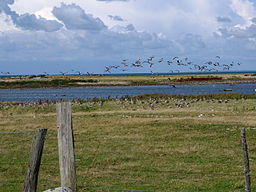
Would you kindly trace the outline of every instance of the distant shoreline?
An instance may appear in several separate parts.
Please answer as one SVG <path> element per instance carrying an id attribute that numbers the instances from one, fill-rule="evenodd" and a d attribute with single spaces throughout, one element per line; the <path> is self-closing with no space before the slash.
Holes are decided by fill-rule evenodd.
<path id="1" fill-rule="evenodd" d="M 170 76 L 189 75 L 216 75 L 221 74 L 219 75 L 237 74 L 251 74 L 255 73 L 256 75 L 256 70 L 251 70 L 253 71 L 229 71 L 211 72 L 188 72 L 170 73 L 159 72 L 151 73 L 102 73 L 104 74 L 99 73 L 93 74 L 95 73 L 89 73 L 80 75 L 76 74 L 67 74 L 64 76 L 111 76 L 134 76 Z M 15 75 L 9 74 L 11 75 L 0 75 L 0 78 L 11 77 L 27 76 L 31 76 L 36 75 L 34 76 L 43 75 L 45 74 L 13 74 Z M 59 74 L 47 74 L 47 76 L 62 76 Z"/>
<path id="2" fill-rule="evenodd" d="M 218 73 L 214 74 L 190 74 L 168 75 L 134 76 L 117 76 L 103 75 L 99 76 L 95 75 L 85 75 L 87 76 L 79 75 L 41 75 L 19 76 L 12 76 L 4 77 L 0 78 L 0 89 L 12 89 L 35 88 L 57 88 L 80 87 L 95 87 L 118 86 L 154 86 L 169 85 L 171 86 L 189 84 L 187 85 L 195 84 L 193 85 L 210 84 L 256 84 L 256 73 L 233 73 L 229 73 L 223 74 Z"/>

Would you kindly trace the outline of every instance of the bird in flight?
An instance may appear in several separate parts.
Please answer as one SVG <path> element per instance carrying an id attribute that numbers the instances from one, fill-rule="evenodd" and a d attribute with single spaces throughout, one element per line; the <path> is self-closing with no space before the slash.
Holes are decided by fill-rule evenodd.
<path id="1" fill-rule="evenodd" d="M 127 59 L 123 59 L 121 63 L 124 67 L 128 67 L 130 65 L 127 63 Z"/>
<path id="2" fill-rule="evenodd" d="M 209 61 L 204 64 L 212 65 L 214 63 L 211 61 Z"/>
<path id="3" fill-rule="evenodd" d="M 104 71 L 107 72 L 112 73 L 110 71 L 110 67 L 108 67 L 106 66 Z"/>
<path id="4" fill-rule="evenodd" d="M 8 75 L 12 73 L 9 72 L 1 72 L 1 74 Z"/>
<path id="5" fill-rule="evenodd" d="M 148 60 L 152 61 L 154 57 L 155 56 L 150 56 L 149 55 Z"/>
<path id="6" fill-rule="evenodd" d="M 137 67 L 142 67 L 141 60 L 139 59 L 137 60 L 133 63 L 132 62 L 132 66 Z"/>
<path id="7" fill-rule="evenodd" d="M 67 72 L 60 72 L 61 75 L 65 75 L 69 73 Z"/>
<path id="8" fill-rule="evenodd" d="M 74 72 L 79 75 L 82 75 L 82 72 L 78 71 Z"/>
<path id="9" fill-rule="evenodd" d="M 158 61 L 159 63 L 163 62 L 164 59 L 162 58 L 161 57 Z"/>
<path id="10" fill-rule="evenodd" d="M 169 65 L 173 64 L 173 62 L 168 60 L 167 63 Z"/>

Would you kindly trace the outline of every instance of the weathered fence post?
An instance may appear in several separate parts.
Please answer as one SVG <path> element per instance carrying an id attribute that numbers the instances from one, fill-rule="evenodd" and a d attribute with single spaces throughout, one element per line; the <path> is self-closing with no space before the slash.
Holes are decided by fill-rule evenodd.
<path id="1" fill-rule="evenodd" d="M 246 136 L 246 130 L 247 129 L 243 128 L 241 130 L 241 137 L 243 153 L 244 164 L 244 168 L 245 184 L 245 191 L 247 192 L 251 192 L 251 188 L 250 175 L 249 158 L 247 145 Z"/>
<path id="2" fill-rule="evenodd" d="M 62 103 L 58 103 L 57 106 L 57 119 L 58 139 L 59 161 L 60 168 L 61 182 L 61 186 L 64 187 L 68 187 L 74 191 L 76 191 L 76 176 L 75 163 L 74 142 L 72 122 L 71 105 L 72 104 L 68 102 L 64 102 Z"/>
<path id="3" fill-rule="evenodd" d="M 31 152 L 29 164 L 28 168 L 27 173 L 24 184 L 24 192 L 36 192 L 37 188 L 38 177 L 41 160 L 42 152 L 43 152 L 44 142 L 47 131 L 47 129 L 38 129 L 35 135 L 32 145 L 32 152 Z"/>

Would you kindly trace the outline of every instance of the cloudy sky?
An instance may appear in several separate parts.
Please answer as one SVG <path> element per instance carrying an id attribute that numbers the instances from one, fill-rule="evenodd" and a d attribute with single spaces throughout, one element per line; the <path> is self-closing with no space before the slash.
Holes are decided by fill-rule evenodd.
<path id="1" fill-rule="evenodd" d="M 194 63 L 203 63 L 216 57 L 216 55 L 220 56 L 223 62 L 239 62 L 243 64 L 235 67 L 231 70 L 256 70 L 256 0 L 225 0 L 219 1 L 211 0 L 101 0 L 0 0 L 0 71 L 18 74 L 58 73 L 62 71 L 78 71 L 94 73 L 103 73 L 105 65 L 118 65 L 122 59 L 127 59 L 131 62 L 139 58 L 143 59 L 152 55 L 158 58 L 162 57 L 166 60 L 175 56 L 187 57 Z M 170 66 L 163 64 L 154 66 L 154 72 L 166 72 L 170 71 Z M 141 72 L 149 69 L 131 69 L 127 72 Z"/>

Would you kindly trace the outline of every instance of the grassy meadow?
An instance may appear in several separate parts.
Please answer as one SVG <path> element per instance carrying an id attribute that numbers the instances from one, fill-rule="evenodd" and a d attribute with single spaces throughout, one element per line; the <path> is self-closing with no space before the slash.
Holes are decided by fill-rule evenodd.
<path id="1" fill-rule="evenodd" d="M 230 192 L 244 192 L 243 163 L 242 148 L 240 142 L 240 128 L 247 128 L 247 132 L 251 167 L 252 190 L 256 190 L 256 109 L 256 96 L 251 96 L 217 95 L 215 96 L 185 96 L 144 96 L 111 100 L 73 101 L 72 104 L 77 172 L 77 182 L 79 191 L 166 191 L 188 192 L 197 191 L 217 192 L 221 191 Z M 33 136 L 36 129 L 41 128 L 48 128 L 39 177 L 38 192 L 60 186 L 58 163 L 58 158 L 55 103 L 43 103 L 39 105 L 32 103 L 19 104 L 1 103 L 0 108 L 0 191 L 22 191 Z"/>

